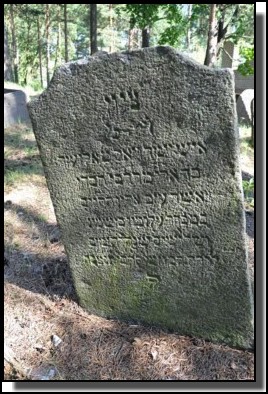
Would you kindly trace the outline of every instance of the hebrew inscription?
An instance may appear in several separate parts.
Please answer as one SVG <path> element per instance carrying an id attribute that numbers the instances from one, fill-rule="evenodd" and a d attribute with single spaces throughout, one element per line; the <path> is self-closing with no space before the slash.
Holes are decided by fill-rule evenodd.
<path id="1" fill-rule="evenodd" d="M 162 326 L 184 334 L 189 334 L 238 346 L 249 347 L 252 339 L 252 304 L 248 274 L 240 171 L 238 164 L 238 143 L 232 73 L 228 70 L 215 70 L 198 65 L 166 46 L 125 53 L 101 55 L 82 62 L 68 63 L 57 70 L 49 87 L 38 99 L 30 104 L 30 114 L 43 163 L 48 185 L 81 305 L 90 311 L 106 316 L 139 321 Z"/>

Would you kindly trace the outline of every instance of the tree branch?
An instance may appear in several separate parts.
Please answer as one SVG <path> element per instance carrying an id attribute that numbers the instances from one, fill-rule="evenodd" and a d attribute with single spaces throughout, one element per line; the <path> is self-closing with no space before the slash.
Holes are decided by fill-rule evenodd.
<path id="1" fill-rule="evenodd" d="M 229 39 L 230 38 L 234 38 L 236 37 L 236 33 L 233 33 L 225 36 L 225 40 Z M 239 36 L 239 38 L 248 39 L 252 39 L 252 36 Z"/>
<path id="2" fill-rule="evenodd" d="M 220 45 L 219 46 L 217 53 L 217 59 L 219 56 L 221 51 L 222 51 L 227 55 L 230 60 L 235 61 L 239 60 L 239 58 L 235 58 L 230 55 L 223 46 L 222 44 Z"/>
<path id="3" fill-rule="evenodd" d="M 223 28 L 223 31 L 227 32 L 227 30 L 230 24 L 233 20 L 233 18 L 237 16 L 239 8 L 239 5 L 237 5 L 234 12 L 226 26 Z"/>

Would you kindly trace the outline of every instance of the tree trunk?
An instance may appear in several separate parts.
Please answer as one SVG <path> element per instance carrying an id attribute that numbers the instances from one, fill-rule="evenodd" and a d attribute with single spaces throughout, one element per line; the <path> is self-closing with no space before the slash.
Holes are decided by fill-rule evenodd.
<path id="1" fill-rule="evenodd" d="M 219 4 L 220 16 L 219 20 L 218 21 L 217 43 L 217 59 L 219 56 L 220 52 L 224 47 L 225 39 L 229 25 L 232 24 L 232 20 L 235 20 L 237 16 L 239 9 L 239 5 L 236 5 L 234 12 L 231 18 L 228 23 L 224 26 L 226 13 L 226 5 L 224 4 Z"/>
<path id="2" fill-rule="evenodd" d="M 46 19 L 45 23 L 46 37 L 46 61 L 47 79 L 47 86 L 49 85 L 50 79 L 49 67 L 50 57 L 50 45 L 49 41 L 50 37 L 49 35 L 50 31 L 49 27 L 50 23 L 50 4 L 46 4 Z"/>
<path id="3" fill-rule="evenodd" d="M 59 3 L 58 8 L 57 16 L 58 24 L 57 41 L 56 47 L 55 60 L 54 65 L 54 69 L 56 69 L 58 61 L 58 58 L 60 58 L 60 45 L 61 27 L 60 18 L 61 10 L 61 6 Z"/>
<path id="4" fill-rule="evenodd" d="M 204 65 L 209 66 L 213 66 L 216 60 L 217 50 L 217 25 L 216 14 L 216 4 L 211 4 L 210 11 L 209 23 L 208 36 L 207 47 L 205 60 Z"/>
<path id="5" fill-rule="evenodd" d="M 142 48 L 149 47 L 150 45 L 150 34 L 149 27 L 145 27 L 147 28 L 142 29 Z"/>
<path id="6" fill-rule="evenodd" d="M 17 83 L 19 82 L 18 77 L 18 55 L 17 51 L 16 34 L 14 16 L 14 5 L 12 4 L 10 4 L 10 21 L 11 25 L 12 45 L 12 60 L 13 68 L 14 82 Z"/>
<path id="7" fill-rule="evenodd" d="M 12 81 L 12 70 L 10 58 L 8 42 L 8 38 L 7 31 L 5 25 L 4 26 L 4 79 L 7 81 Z"/>
<path id="8" fill-rule="evenodd" d="M 110 34 L 110 43 L 109 52 L 113 52 L 114 50 L 114 37 L 113 20 L 113 4 L 109 4 L 109 18 Z"/>
<path id="9" fill-rule="evenodd" d="M 63 63 L 62 62 L 62 54 L 61 50 L 62 44 L 62 29 L 60 20 L 59 19 L 58 27 L 59 31 L 58 40 L 58 49 L 59 47 L 58 60 L 59 64 Z"/>
<path id="10" fill-rule="evenodd" d="M 134 34 L 133 29 L 130 28 L 128 34 L 128 49 L 129 51 L 133 49 L 133 36 Z"/>
<path id="11" fill-rule="evenodd" d="M 192 4 L 188 4 L 188 22 L 189 24 L 187 30 L 186 42 L 188 51 L 190 50 L 191 40 L 191 29 L 190 20 L 192 13 Z"/>
<path id="12" fill-rule="evenodd" d="M 40 22 L 40 18 L 38 15 L 37 22 L 38 40 L 38 48 L 39 60 L 39 64 L 40 80 L 41 86 L 43 89 L 43 81 L 42 64 L 42 46 L 41 35 Z"/>
<path id="13" fill-rule="evenodd" d="M 68 54 L 68 38 L 67 21 L 67 4 L 64 4 L 64 31 L 65 53 L 65 62 L 67 63 L 69 61 Z"/>
<path id="14" fill-rule="evenodd" d="M 27 85 L 28 83 L 28 75 L 31 71 L 31 63 L 29 59 L 30 38 L 31 25 L 31 21 L 29 17 L 28 10 L 26 12 L 27 30 L 27 37 L 25 55 L 25 60 L 26 64 L 24 78 L 23 83 L 24 81 L 24 85 Z"/>
<path id="15" fill-rule="evenodd" d="M 91 55 L 92 55 L 98 51 L 97 44 L 97 4 L 90 4 L 90 49 Z"/>
<path id="16" fill-rule="evenodd" d="M 140 43 L 140 39 L 139 35 L 140 29 L 134 28 L 131 29 L 131 28 L 130 27 L 129 32 L 128 49 L 131 50 L 135 49 L 140 48 L 141 44 Z"/>
<path id="17" fill-rule="evenodd" d="M 251 144 L 253 148 L 254 146 L 254 98 L 251 102 Z"/>

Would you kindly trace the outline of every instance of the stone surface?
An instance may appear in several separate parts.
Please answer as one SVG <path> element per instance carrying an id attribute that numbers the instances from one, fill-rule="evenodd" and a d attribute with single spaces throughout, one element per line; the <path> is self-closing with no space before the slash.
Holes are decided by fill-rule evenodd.
<path id="1" fill-rule="evenodd" d="M 222 59 L 221 66 L 224 68 L 233 68 L 234 59 L 238 57 L 237 55 L 239 54 L 235 53 L 235 47 L 233 42 L 225 40 L 222 52 Z M 237 53 L 237 49 L 236 47 L 236 51 Z"/>
<path id="2" fill-rule="evenodd" d="M 101 315 L 158 325 L 179 332 L 243 347 L 250 346 L 252 335 L 252 305 L 245 244 L 245 221 L 242 202 L 241 174 L 238 164 L 238 142 L 233 73 L 228 70 L 213 70 L 197 64 L 168 47 L 156 47 L 127 53 L 109 54 L 62 66 L 55 74 L 47 91 L 30 104 L 30 113 L 49 188 L 80 301 L 87 310 Z"/>
<path id="3" fill-rule="evenodd" d="M 8 127 L 14 124 L 21 122 L 25 123 L 29 123 L 30 121 L 29 115 L 27 107 L 27 97 L 24 91 L 18 90 L 8 89 L 4 89 L 4 128 Z"/>
<path id="4" fill-rule="evenodd" d="M 235 81 L 235 92 L 238 96 L 239 95 L 244 91 L 249 89 L 253 89 L 254 91 L 254 75 L 250 75 L 246 76 L 241 75 L 237 70 L 234 71 Z"/>
<path id="5" fill-rule="evenodd" d="M 251 105 L 252 101 L 254 98 L 254 90 L 252 89 L 247 89 L 242 92 L 237 99 L 237 110 L 238 120 L 239 124 L 251 124 L 252 116 L 252 112 Z"/>

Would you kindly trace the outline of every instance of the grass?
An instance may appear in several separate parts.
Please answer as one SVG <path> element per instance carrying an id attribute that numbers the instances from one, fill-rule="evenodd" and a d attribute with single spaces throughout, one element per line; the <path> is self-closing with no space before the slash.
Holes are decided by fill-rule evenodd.
<path id="1" fill-rule="evenodd" d="M 53 370 L 55 374 L 50 380 L 220 380 L 254 380 L 254 356 L 251 352 L 240 350 L 177 334 L 172 334 L 156 328 L 105 319 L 88 313 L 78 305 L 69 268 L 46 184 L 38 152 L 32 131 L 24 125 L 18 125 L 5 130 L 5 216 L 4 229 L 5 251 L 5 344 L 12 349 L 22 370 L 27 370 L 27 376 L 23 376 L 17 368 L 5 362 L 5 380 L 39 380 Z M 252 176 L 251 150 L 242 148 L 242 170 Z M 58 335 L 63 342 L 56 348 L 51 341 L 51 335 Z"/>
<path id="2" fill-rule="evenodd" d="M 245 204 L 249 204 L 249 206 L 254 207 L 254 178 L 250 178 L 250 180 L 243 180 L 243 188 L 245 199 Z"/>
<path id="3" fill-rule="evenodd" d="M 14 169 L 10 168 L 5 170 L 5 176 L 4 178 L 6 187 L 7 186 L 12 186 L 21 182 L 31 179 L 34 174 L 39 174 L 41 175 L 43 173 L 42 168 L 36 166 L 29 164 L 31 165 L 26 165 L 21 169 Z"/>
<path id="4" fill-rule="evenodd" d="M 44 214 L 40 213 L 38 214 L 37 215 L 37 219 L 42 222 L 46 223 L 47 222 L 47 218 Z"/>
<path id="5" fill-rule="evenodd" d="M 240 142 L 240 150 L 241 154 L 243 154 L 250 155 L 250 156 L 254 155 L 254 150 L 252 146 L 251 139 L 251 128 L 247 126 L 242 126 L 239 128 Z"/>
<path id="6" fill-rule="evenodd" d="M 39 152 L 31 129 L 25 125 L 21 124 L 5 129 L 4 141 L 5 147 L 4 151 L 5 167 L 4 179 L 5 187 L 13 186 L 22 182 L 31 181 L 42 183 L 44 184 L 43 168 L 39 156 Z"/>
<path id="7" fill-rule="evenodd" d="M 240 150 L 241 154 L 250 155 L 254 155 L 254 150 L 251 143 L 251 137 L 245 137 L 241 139 L 240 146 Z"/>

